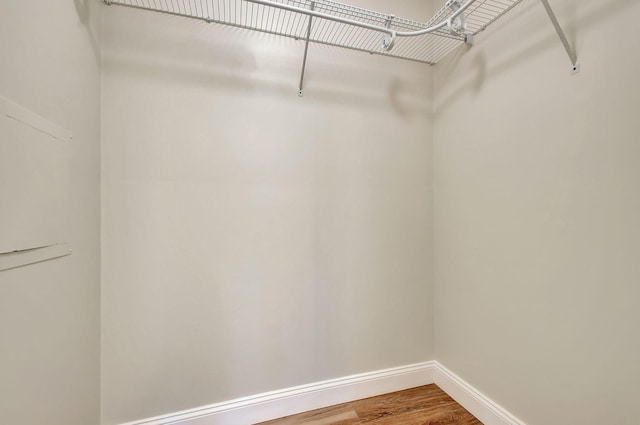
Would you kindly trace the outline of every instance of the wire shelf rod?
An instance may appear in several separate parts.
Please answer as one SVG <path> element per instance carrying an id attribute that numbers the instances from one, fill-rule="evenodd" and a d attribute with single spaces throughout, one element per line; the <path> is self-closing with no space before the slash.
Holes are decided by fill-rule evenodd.
<path id="1" fill-rule="evenodd" d="M 243 0 L 245 1 L 260 4 L 267 6 L 304 14 L 349 25 L 358 26 L 363 28 L 385 33 L 393 37 L 415 37 L 435 32 L 449 25 L 451 28 L 451 22 L 463 14 L 476 0 L 468 0 L 449 16 L 447 20 L 420 30 L 412 31 L 396 31 L 387 27 L 380 26 L 358 21 L 340 16 L 328 14 L 311 10 L 304 9 L 294 6 L 269 0 Z"/>
<path id="2" fill-rule="evenodd" d="M 332 46 L 429 64 L 434 64 L 460 45 L 498 19 L 523 0 L 450 0 L 426 23 L 341 3 L 331 0 L 314 0 L 314 15 L 310 14 L 312 0 L 102 0 L 108 4 L 120 5 L 138 9 L 149 10 L 177 16 L 196 19 L 211 23 L 227 25 L 306 41 L 309 17 L 314 16 L 308 42 Z M 458 24 L 466 20 L 466 28 Z"/>

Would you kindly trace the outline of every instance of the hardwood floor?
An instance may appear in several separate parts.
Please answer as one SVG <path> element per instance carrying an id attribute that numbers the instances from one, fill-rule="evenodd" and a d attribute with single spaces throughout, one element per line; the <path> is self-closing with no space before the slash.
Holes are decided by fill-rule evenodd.
<path id="1" fill-rule="evenodd" d="M 261 423 L 255 425 L 358 425 L 362 424 L 379 425 L 483 425 L 479 421 L 439 388 L 435 385 L 428 385 L 407 390 L 347 403 Z"/>

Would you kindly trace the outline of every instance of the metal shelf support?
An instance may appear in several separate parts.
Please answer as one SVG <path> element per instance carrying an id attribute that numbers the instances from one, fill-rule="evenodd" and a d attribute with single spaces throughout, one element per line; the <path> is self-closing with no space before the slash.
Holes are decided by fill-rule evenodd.
<path id="1" fill-rule="evenodd" d="M 305 47 L 302 66 L 300 79 L 299 84 L 299 97 L 303 97 L 303 86 L 307 59 L 310 40 L 313 16 L 309 15 L 308 20 L 308 25 L 306 35 L 305 43 Z M 310 10 L 313 11 L 315 7 L 315 2 L 311 1 Z"/>
<path id="2" fill-rule="evenodd" d="M 541 0 L 542 3 L 557 33 L 568 55 L 572 65 L 571 72 L 572 74 L 576 74 L 580 71 L 580 67 L 575 49 L 571 46 L 550 5 L 548 0 Z"/>

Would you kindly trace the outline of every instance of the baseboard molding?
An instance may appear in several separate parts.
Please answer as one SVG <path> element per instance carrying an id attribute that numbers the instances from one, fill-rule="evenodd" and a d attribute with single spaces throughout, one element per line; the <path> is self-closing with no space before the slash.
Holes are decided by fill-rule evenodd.
<path id="1" fill-rule="evenodd" d="M 438 362 L 431 361 L 422 363 L 366 373 L 270 392 L 141 420 L 125 423 L 120 425 L 247 425 L 360 399 L 434 383 L 475 416 L 485 425 L 527 425 Z"/>
<path id="2" fill-rule="evenodd" d="M 458 376 L 439 363 L 434 361 L 434 383 L 477 418 L 485 425 L 526 425 L 520 420 L 503 408 L 480 392 Z"/>
<path id="3" fill-rule="evenodd" d="M 434 383 L 434 373 L 437 367 L 436 362 L 427 362 L 350 376 L 261 394 L 151 418 L 130 422 L 121 425 L 248 425 L 337 404 Z"/>

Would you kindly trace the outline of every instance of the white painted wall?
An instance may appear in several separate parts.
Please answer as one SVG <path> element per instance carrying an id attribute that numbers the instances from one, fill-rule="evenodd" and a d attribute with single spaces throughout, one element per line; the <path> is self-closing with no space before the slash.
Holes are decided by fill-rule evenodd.
<path id="1" fill-rule="evenodd" d="M 302 42 L 113 6 L 105 10 L 103 102 L 103 246 L 103 422 L 107 425 L 312 382 L 431 359 L 431 222 L 432 136 L 431 69 L 423 65 L 317 46 L 310 47 L 305 98 L 296 96 L 303 49 Z M 428 17 L 431 11 L 420 1 L 394 2 L 394 13 Z M 389 9 L 388 2 L 362 2 L 367 7 Z"/>
<path id="2" fill-rule="evenodd" d="M 639 66 L 634 26 L 640 7 L 632 0 L 552 2 L 580 53 L 582 73 L 569 78 L 567 60 L 540 4 L 530 1 L 481 37 L 477 47 L 458 54 L 436 67 L 436 124 L 432 126 L 431 69 L 418 65 L 312 45 L 305 99 L 295 96 L 303 45 L 294 41 L 113 7 L 106 10 L 103 134 L 103 423 L 112 424 L 280 388 L 425 360 L 434 357 L 529 424 L 637 424 L 640 419 L 635 382 L 640 378 L 638 256 L 640 252 L 639 125 L 640 92 L 634 78 Z M 4 423 L 90 424 L 99 422 L 99 383 L 100 6 L 95 1 L 10 3 L 0 12 L 0 94 L 73 131 L 72 256 L 0 273 L 0 410 Z M 418 2 L 393 2 L 397 15 L 430 16 Z M 435 323 L 431 323 L 432 244 L 435 239 Z M 431 233 L 433 160 L 435 167 L 435 235 Z M 366 7 L 389 9 L 385 2 L 363 2 Z M 436 144 L 432 159 L 432 128 Z"/>
<path id="3" fill-rule="evenodd" d="M 568 60 L 539 1 L 527 2 L 480 38 L 480 44 L 465 54 L 461 53 L 436 67 L 435 172 L 435 349 L 436 359 L 530 425 L 603 424 L 635 425 L 639 423 L 640 340 L 637 333 L 640 320 L 640 141 L 640 90 L 637 79 L 640 62 L 636 24 L 640 16 L 640 3 L 632 0 L 558 0 L 551 2 L 579 53 L 583 72 L 570 78 Z"/>
<path id="4" fill-rule="evenodd" d="M 99 390 L 100 250 L 99 231 L 100 209 L 100 78 L 101 32 L 100 3 L 95 0 L 57 1 L 36 0 L 28 2 L 4 1 L 0 7 L 0 94 L 73 132 L 73 156 L 71 168 L 71 246 L 74 251 L 71 256 L 0 272 L 0 422 L 8 424 L 86 425 L 99 423 Z M 13 182 L 0 180 L 0 193 Z"/>

